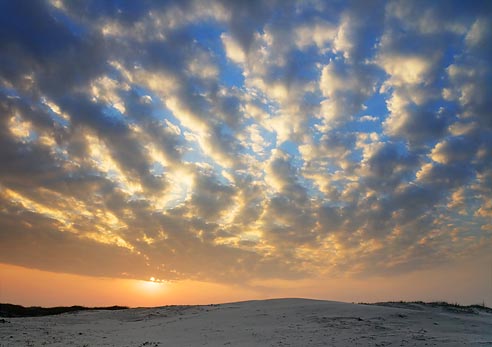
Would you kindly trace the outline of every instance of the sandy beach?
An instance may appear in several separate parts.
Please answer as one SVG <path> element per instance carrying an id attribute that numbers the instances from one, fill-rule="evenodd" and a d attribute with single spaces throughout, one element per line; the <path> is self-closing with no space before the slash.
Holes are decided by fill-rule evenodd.
<path id="1" fill-rule="evenodd" d="M 29 346 L 133 346 L 298 346 L 492 346 L 492 314 L 485 310 L 455 310 L 449 307 L 404 303 L 389 304 L 385 306 L 356 304 L 302 299 L 276 299 L 201 306 L 169 306 L 153 308 L 140 308 L 115 311 L 84 311 L 43 317 L 3 318 L 0 322 L 0 347 Z"/>

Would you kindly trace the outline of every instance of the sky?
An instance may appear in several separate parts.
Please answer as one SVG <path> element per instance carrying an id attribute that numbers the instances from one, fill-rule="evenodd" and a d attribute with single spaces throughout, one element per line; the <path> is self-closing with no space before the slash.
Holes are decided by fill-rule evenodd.
<path id="1" fill-rule="evenodd" d="M 492 304 L 492 6 L 491 1 L 282 1 L 278 0 L 242 1 L 21 0 L 0 2 L 0 301 L 34 305 L 82 304 L 147 306 L 166 304 L 203 303 L 290 296 L 348 301 L 429 300 Z"/>

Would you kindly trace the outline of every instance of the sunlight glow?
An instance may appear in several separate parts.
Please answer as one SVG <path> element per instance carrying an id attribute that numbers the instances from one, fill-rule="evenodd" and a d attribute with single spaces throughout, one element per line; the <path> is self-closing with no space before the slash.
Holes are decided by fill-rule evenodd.
<path id="1" fill-rule="evenodd" d="M 166 283 L 154 277 L 150 277 L 148 281 L 135 281 L 137 290 L 139 292 L 143 295 L 154 297 L 164 295 L 167 291 L 168 287 Z"/>

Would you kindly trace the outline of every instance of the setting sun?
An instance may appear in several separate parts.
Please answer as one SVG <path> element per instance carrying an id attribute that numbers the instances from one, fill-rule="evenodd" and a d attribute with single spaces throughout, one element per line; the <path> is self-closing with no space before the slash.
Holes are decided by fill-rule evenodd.
<path id="1" fill-rule="evenodd" d="M 158 281 L 156 281 L 154 277 L 151 277 L 149 281 L 137 281 L 137 286 L 141 291 L 143 296 L 144 295 L 159 296 L 163 298 L 165 297 L 166 288 L 167 288 L 166 284 L 162 282 Z"/>

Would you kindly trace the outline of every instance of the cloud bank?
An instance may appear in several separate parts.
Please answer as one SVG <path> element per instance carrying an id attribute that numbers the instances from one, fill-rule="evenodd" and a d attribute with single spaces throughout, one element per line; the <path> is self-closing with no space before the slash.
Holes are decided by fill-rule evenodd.
<path id="1" fill-rule="evenodd" d="M 53 271 L 100 276 L 166 280 L 193 279 L 238 283 L 256 279 L 387 275 L 432 267 L 444 262 L 468 257 L 492 247 L 492 69 L 491 4 L 487 1 L 412 1 L 340 2 L 310 1 L 165 1 L 50 1 L 3 1 L 0 8 L 0 262 Z"/>

